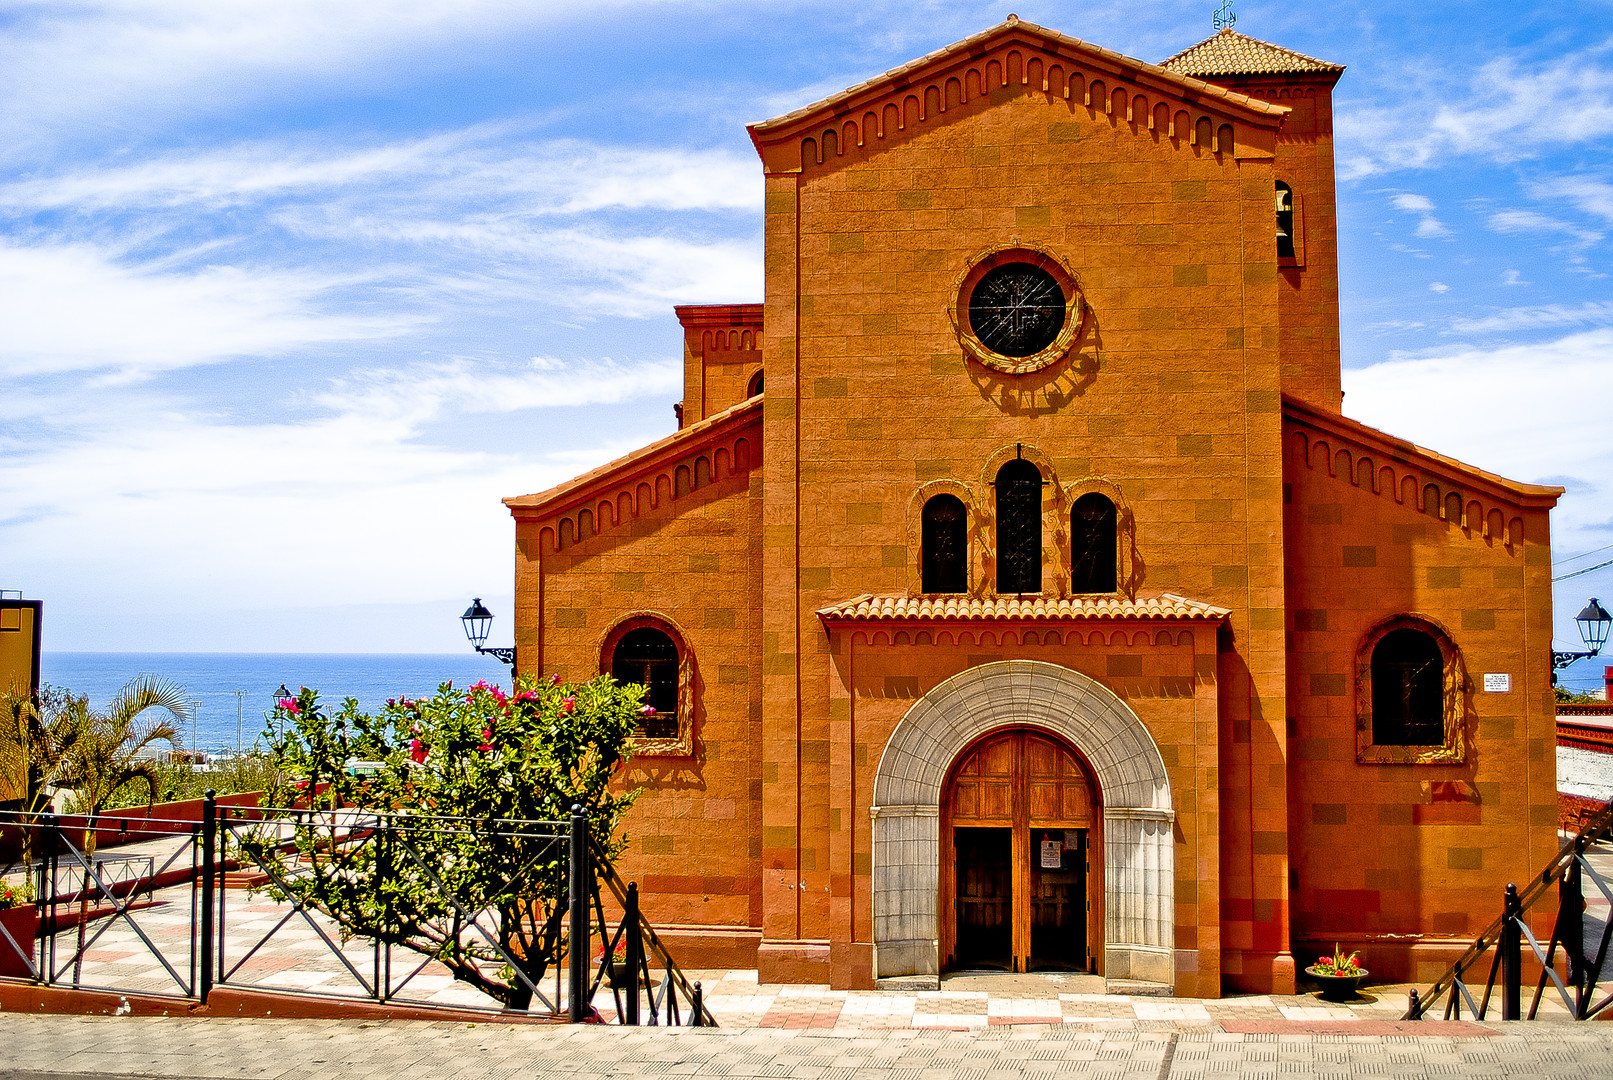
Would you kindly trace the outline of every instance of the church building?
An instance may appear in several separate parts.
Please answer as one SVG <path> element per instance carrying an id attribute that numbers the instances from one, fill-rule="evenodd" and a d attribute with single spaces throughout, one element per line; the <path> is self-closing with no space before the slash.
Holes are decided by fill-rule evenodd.
<path id="1" fill-rule="evenodd" d="M 1009 17 L 1004 23 L 797 111 L 749 127 L 765 182 L 765 301 L 680 308 L 686 373 L 676 433 L 549 491 L 505 499 L 515 521 L 516 640 L 522 671 L 643 682 L 654 707 L 622 782 L 641 788 L 622 865 L 684 966 L 757 967 L 762 980 L 854 987 L 962 969 L 1082 971 L 1204 998 L 1234 991 L 1293 993 L 1298 970 L 1338 942 L 1380 978 L 1432 980 L 1496 914 L 1506 881 L 1523 881 L 1557 851 L 1548 515 L 1562 489 L 1508 481 L 1342 416 L 1332 92 L 1344 69 L 1228 30 L 1154 65 Z"/>

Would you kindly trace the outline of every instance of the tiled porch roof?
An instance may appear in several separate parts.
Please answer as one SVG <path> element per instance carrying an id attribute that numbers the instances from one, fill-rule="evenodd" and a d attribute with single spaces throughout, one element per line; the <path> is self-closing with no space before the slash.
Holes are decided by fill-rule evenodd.
<path id="1" fill-rule="evenodd" d="M 1133 600 L 1109 598 L 1044 599 L 997 598 L 985 599 L 948 597 L 943 599 L 864 594 L 816 611 L 823 622 L 938 621 L 983 621 L 1042 622 L 1084 620 L 1115 621 L 1123 620 L 1220 621 L 1230 615 L 1230 609 L 1167 593 L 1160 596 Z"/>

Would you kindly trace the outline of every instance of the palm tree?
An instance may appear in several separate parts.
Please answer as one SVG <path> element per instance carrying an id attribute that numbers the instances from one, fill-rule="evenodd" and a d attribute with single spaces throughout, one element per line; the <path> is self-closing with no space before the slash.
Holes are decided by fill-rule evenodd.
<path id="1" fill-rule="evenodd" d="M 73 698 L 66 709 L 73 714 L 77 734 L 64 771 L 63 784 L 75 790 L 75 812 L 88 815 L 82 852 L 86 867 L 81 888 L 75 978 L 77 982 L 84 948 L 85 926 L 98 819 L 115 793 L 128 784 L 145 786 L 148 806 L 155 801 L 159 776 L 154 762 L 140 758 L 142 751 L 161 741 L 177 747 L 181 726 L 191 718 L 191 705 L 180 686 L 155 676 L 141 675 L 123 687 L 103 711 L 90 710 L 87 698 Z"/>
<path id="2" fill-rule="evenodd" d="M 85 730 L 86 710 L 71 709 L 72 694 L 46 686 L 35 695 L 12 687 L 0 692 L 0 800 L 20 813 L 22 865 L 26 881 L 31 873 L 33 845 L 32 826 L 35 818 L 46 810 L 56 789 L 63 785 L 79 739 Z"/>

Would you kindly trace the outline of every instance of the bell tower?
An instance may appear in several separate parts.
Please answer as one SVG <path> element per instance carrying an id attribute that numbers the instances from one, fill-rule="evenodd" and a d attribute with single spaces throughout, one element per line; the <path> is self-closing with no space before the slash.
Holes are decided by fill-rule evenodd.
<path id="1" fill-rule="evenodd" d="M 1273 230 L 1279 281 L 1279 349 L 1282 391 L 1336 413 L 1341 405 L 1336 210 L 1331 92 L 1344 68 L 1238 33 L 1226 25 L 1210 38 L 1162 62 L 1165 69 L 1292 109 L 1278 133 L 1274 165 Z"/>

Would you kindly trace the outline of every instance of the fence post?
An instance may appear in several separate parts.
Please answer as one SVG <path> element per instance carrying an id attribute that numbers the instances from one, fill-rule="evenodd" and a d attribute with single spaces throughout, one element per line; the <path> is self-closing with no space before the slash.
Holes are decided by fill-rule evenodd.
<path id="1" fill-rule="evenodd" d="M 1416 988 L 1412 988 L 1409 992 L 1409 999 L 1408 1010 L 1405 1019 L 1410 1020 L 1421 1020 L 1419 994 Z M 1453 986 L 1452 993 L 1456 992 Z"/>
<path id="2" fill-rule="evenodd" d="M 570 929 L 569 935 L 570 1021 L 576 1023 L 583 1022 L 587 1009 L 589 929 L 587 914 L 588 876 L 588 820 L 580 805 L 574 803 L 571 816 L 569 881 Z"/>
<path id="3" fill-rule="evenodd" d="M 703 999 L 703 991 L 701 982 L 697 980 L 693 985 L 691 1015 L 689 1026 L 696 1027 L 704 1026 L 703 1017 L 704 1012 Z"/>
<path id="4" fill-rule="evenodd" d="M 201 1004 L 206 1004 L 213 985 L 214 973 L 214 908 L 217 811 L 215 791 L 210 788 L 205 791 L 202 812 L 202 886 L 200 940 L 200 963 L 198 999 Z"/>
<path id="5" fill-rule="evenodd" d="M 1521 1019 L 1521 946 L 1522 936 L 1519 924 L 1522 915 L 1517 889 L 1515 883 L 1509 883 L 1506 888 L 1503 921 L 1498 944 L 1502 970 L 1502 1021 L 1514 1021 Z"/>
<path id="6" fill-rule="evenodd" d="M 1584 1007 L 1585 962 L 1583 932 L 1584 906 L 1580 858 L 1584 846 L 1583 837 L 1577 837 L 1575 843 L 1575 853 L 1559 884 L 1559 908 L 1557 920 L 1557 934 L 1568 956 L 1568 981 L 1575 989 L 1575 1011 L 1580 1014 Z"/>
<path id="7" fill-rule="evenodd" d="M 637 883 L 629 883 L 623 917 L 626 929 L 625 960 L 629 975 L 628 994 L 625 1009 L 625 1024 L 635 1026 L 639 1024 L 640 984 L 642 961 L 642 943 L 639 916 L 639 897 Z"/>
<path id="8" fill-rule="evenodd" d="M 41 982 L 48 985 L 53 981 L 54 955 L 57 925 L 55 889 L 60 829 L 57 817 L 53 812 L 42 815 L 43 832 L 38 869 L 38 883 L 36 899 L 42 929 L 38 946 L 38 953 Z"/>

